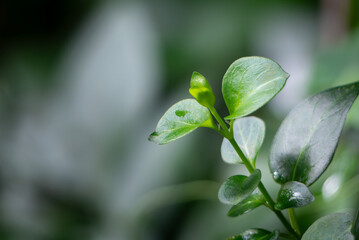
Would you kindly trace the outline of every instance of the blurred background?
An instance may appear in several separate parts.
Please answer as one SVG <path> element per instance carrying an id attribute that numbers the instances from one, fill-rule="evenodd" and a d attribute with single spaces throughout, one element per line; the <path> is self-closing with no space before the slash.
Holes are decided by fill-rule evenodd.
<path id="1" fill-rule="evenodd" d="M 266 139 L 256 164 L 262 169 L 265 184 L 274 198 L 280 186 L 273 181 L 268 168 L 268 155 L 272 139 L 281 122 L 290 109 L 307 96 L 330 87 L 359 80 L 359 0 L 253 0 L 233 1 L 175 0 L 170 1 L 52 0 L 0 0 L 0 239 L 30 239 L 161 240 L 224 239 L 250 228 L 283 229 L 282 225 L 270 211 L 262 207 L 241 217 L 231 218 L 226 216 L 229 206 L 222 205 L 217 198 L 218 185 L 233 174 L 246 173 L 241 166 L 226 165 L 220 158 L 221 136 L 208 129 L 201 129 L 169 145 L 159 146 L 146 140 L 165 110 L 178 101 L 190 97 L 188 90 L 191 73 L 196 70 L 208 78 L 217 97 L 216 107 L 222 116 L 227 114 L 221 94 L 221 80 L 229 65 L 238 58 L 253 55 L 264 56 L 275 60 L 291 75 L 283 91 L 267 105 L 253 114 L 266 122 Z M 303 231 L 319 217 L 332 212 L 343 211 L 354 213 L 359 204 L 359 104 L 357 99 L 350 112 L 334 160 L 326 172 L 311 188 L 317 200 L 304 208 L 296 211 Z"/>

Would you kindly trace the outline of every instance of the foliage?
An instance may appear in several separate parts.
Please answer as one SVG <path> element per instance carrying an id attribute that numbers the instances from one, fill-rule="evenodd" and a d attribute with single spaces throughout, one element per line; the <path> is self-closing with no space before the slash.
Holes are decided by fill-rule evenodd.
<path id="1" fill-rule="evenodd" d="M 351 234 L 352 222 L 352 216 L 347 213 L 335 213 L 330 215 L 322 217 L 310 226 L 303 236 L 302 240 L 332 239 L 354 240 L 354 236 Z"/>
<path id="2" fill-rule="evenodd" d="M 256 158 L 264 139 L 265 131 L 265 126 L 264 122 L 260 119 L 255 117 L 243 117 L 245 118 L 236 119 L 233 124 L 233 132 L 234 138 L 237 143 L 242 150 L 245 155 L 251 162 L 254 166 Z M 228 139 L 224 138 L 222 143 L 221 150 L 222 157 L 225 162 L 234 164 L 238 163 L 242 163 L 242 161 L 231 144 Z"/>
<path id="3" fill-rule="evenodd" d="M 219 199 L 222 203 L 227 204 L 237 204 L 250 196 L 252 192 L 256 189 L 261 179 L 261 171 L 257 169 L 248 177 L 242 175 L 238 175 L 232 176 L 225 181 L 220 188 L 218 193 Z"/>
<path id="4" fill-rule="evenodd" d="M 358 238 L 358 216 L 354 224 L 350 213 L 338 213 L 324 217 L 318 220 L 302 235 L 295 217 L 294 208 L 299 208 L 307 205 L 314 201 L 314 197 L 309 188 L 322 174 L 331 162 L 333 158 L 347 114 L 359 93 L 359 82 L 352 83 L 324 91 L 308 98 L 298 105 L 290 112 L 281 125 L 273 141 L 269 163 L 274 180 L 281 185 L 276 201 L 272 199 L 261 181 L 261 171 L 255 167 L 256 158 L 263 142 L 265 131 L 265 125 L 261 119 L 254 117 L 245 117 L 255 111 L 273 98 L 284 86 L 289 76 L 279 65 L 272 60 L 260 57 L 245 57 L 237 60 L 229 68 L 223 77 L 222 93 L 230 115 L 224 118 L 228 121 L 229 127 L 218 114 L 214 107 L 215 99 L 212 89 L 205 77 L 197 72 L 192 75 L 190 93 L 196 100 L 189 99 L 181 101 L 170 108 L 159 121 L 155 132 L 151 134 L 149 140 L 161 144 L 166 144 L 187 134 L 199 127 L 208 127 L 220 133 L 224 138 L 221 149 L 221 154 L 224 161 L 231 164 L 243 164 L 251 174 L 249 176 L 237 175 L 229 177 L 220 187 L 218 197 L 223 203 L 233 205 L 227 215 L 233 217 L 242 215 L 260 206 L 264 205 L 273 211 L 290 233 L 282 233 L 260 229 L 250 229 L 230 239 L 278 239 L 279 237 L 293 239 L 329 239 L 351 239 Z M 284 216 L 281 211 L 288 208 L 290 223 Z M 212 116 L 216 119 L 219 125 L 214 124 Z"/>

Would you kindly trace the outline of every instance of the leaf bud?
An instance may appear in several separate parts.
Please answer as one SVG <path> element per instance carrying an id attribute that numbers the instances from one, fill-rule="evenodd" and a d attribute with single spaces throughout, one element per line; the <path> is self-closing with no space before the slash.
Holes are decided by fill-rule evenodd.
<path id="1" fill-rule="evenodd" d="M 197 72 L 194 72 L 192 75 L 191 82 L 191 86 L 189 90 L 190 94 L 197 100 L 197 102 L 204 106 L 209 108 L 213 106 L 215 102 L 215 96 L 210 85 L 204 76 Z"/>

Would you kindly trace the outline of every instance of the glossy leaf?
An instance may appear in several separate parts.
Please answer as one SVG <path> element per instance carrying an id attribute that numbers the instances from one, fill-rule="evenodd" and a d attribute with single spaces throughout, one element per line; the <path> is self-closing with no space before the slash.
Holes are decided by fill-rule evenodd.
<path id="1" fill-rule="evenodd" d="M 312 224 L 304 234 L 301 240 L 310 240 L 329 239 L 352 240 L 354 240 L 354 236 L 350 233 L 352 222 L 352 216 L 347 213 L 335 213 L 321 218 Z"/>
<path id="2" fill-rule="evenodd" d="M 233 217 L 234 217 L 245 214 L 262 205 L 265 203 L 265 200 L 263 196 L 260 192 L 256 190 L 248 197 L 242 201 L 232 207 L 227 214 L 228 216 Z"/>
<path id="3" fill-rule="evenodd" d="M 270 160 L 270 168 L 276 181 L 283 184 L 289 181 L 298 181 L 310 186 L 324 171 L 332 160 L 347 113 L 359 92 L 359 82 L 327 90 L 308 98 L 292 110 L 282 123 L 276 135 L 271 149 Z"/>
<path id="4" fill-rule="evenodd" d="M 172 106 L 164 115 L 159 121 L 155 132 L 150 135 L 149 140 L 159 144 L 165 144 L 184 136 L 199 127 L 205 127 L 214 128 L 215 125 L 208 109 L 199 104 L 196 100 L 192 99 L 187 99 L 179 102 Z"/>
<path id="5" fill-rule="evenodd" d="M 242 201 L 251 195 L 251 194 L 257 187 L 261 179 L 261 174 L 260 170 L 256 169 L 249 177 L 241 175 L 232 176 L 225 181 L 221 186 L 218 193 L 219 199 L 222 203 L 235 205 Z"/>
<path id="6" fill-rule="evenodd" d="M 224 119 L 235 119 L 249 114 L 255 111 L 273 98 L 284 86 L 289 75 L 275 62 L 269 59 L 261 57 L 245 57 L 237 60 L 230 66 L 224 76 L 222 84 L 222 91 L 224 99 L 230 114 Z"/>
<path id="7" fill-rule="evenodd" d="M 257 228 L 259 229 L 249 229 L 240 234 L 240 235 L 229 238 L 228 240 L 275 240 L 279 239 L 279 231 L 277 230 L 273 231 L 275 232 L 270 232 L 266 230 Z"/>
<path id="8" fill-rule="evenodd" d="M 256 158 L 264 139 L 265 131 L 265 127 L 264 123 L 261 119 L 254 117 L 243 117 L 245 118 L 236 119 L 233 124 L 233 128 L 234 138 L 246 157 L 254 164 Z M 242 161 L 233 147 L 229 141 L 224 137 L 221 148 L 221 154 L 224 161 L 228 163 L 235 164 L 242 163 Z"/>
<path id="9" fill-rule="evenodd" d="M 295 208 L 302 207 L 309 204 L 314 201 L 314 197 L 313 195 L 307 186 L 302 183 L 293 181 L 284 184 L 281 188 L 278 194 L 277 201 L 276 205 L 274 206 L 279 210 L 281 210 L 289 208 Z"/>

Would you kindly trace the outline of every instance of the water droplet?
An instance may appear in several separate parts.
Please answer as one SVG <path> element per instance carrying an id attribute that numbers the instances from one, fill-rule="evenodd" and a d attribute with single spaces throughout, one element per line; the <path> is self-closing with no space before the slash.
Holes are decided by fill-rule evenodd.
<path id="1" fill-rule="evenodd" d="M 179 117 L 184 117 L 187 113 L 187 111 L 182 110 L 178 110 L 174 113 Z"/>
<path id="2" fill-rule="evenodd" d="M 301 193 L 299 192 L 294 192 L 293 195 L 293 197 L 300 197 L 301 195 Z"/>
<path id="3" fill-rule="evenodd" d="M 274 179 L 277 180 L 279 179 L 279 172 L 275 171 L 273 174 Z"/>
<path id="4" fill-rule="evenodd" d="M 329 199 L 337 193 L 342 183 L 342 176 L 338 174 L 333 174 L 325 181 L 322 187 L 322 194 L 325 200 L 327 200 Z"/>

